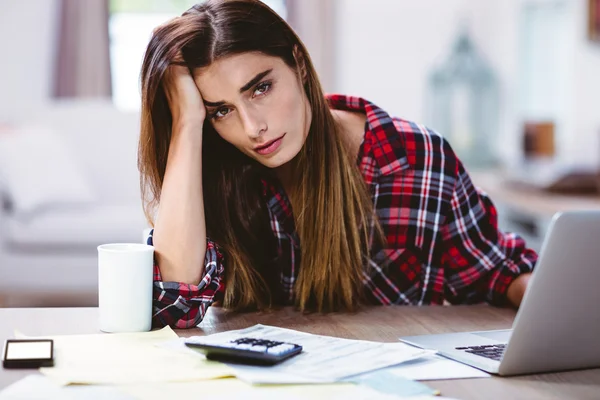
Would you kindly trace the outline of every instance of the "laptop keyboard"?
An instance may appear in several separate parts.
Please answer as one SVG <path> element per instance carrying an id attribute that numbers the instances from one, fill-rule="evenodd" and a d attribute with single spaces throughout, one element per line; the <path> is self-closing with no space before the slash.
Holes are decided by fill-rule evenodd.
<path id="1" fill-rule="evenodd" d="M 462 350 L 467 352 L 473 354 L 492 359 L 493 360 L 500 361 L 506 346 L 506 344 L 495 344 L 493 345 L 485 345 L 462 347 L 456 347 L 456 350 Z"/>

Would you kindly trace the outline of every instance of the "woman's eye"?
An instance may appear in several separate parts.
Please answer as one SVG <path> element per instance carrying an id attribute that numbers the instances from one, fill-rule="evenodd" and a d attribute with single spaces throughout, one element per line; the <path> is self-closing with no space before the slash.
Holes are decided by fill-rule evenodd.
<path id="1" fill-rule="evenodd" d="M 213 114 L 213 118 L 222 118 L 227 115 L 230 111 L 230 109 L 225 107 L 218 110 L 214 113 Z"/>
<path id="2" fill-rule="evenodd" d="M 263 82 L 256 86 L 254 93 L 255 96 L 264 94 L 270 90 L 271 84 L 270 82 Z"/>

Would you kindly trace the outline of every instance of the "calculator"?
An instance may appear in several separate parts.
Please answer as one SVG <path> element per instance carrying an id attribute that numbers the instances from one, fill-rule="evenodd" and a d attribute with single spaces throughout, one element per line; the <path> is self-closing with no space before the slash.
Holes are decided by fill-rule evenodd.
<path id="1" fill-rule="evenodd" d="M 246 337 L 238 338 L 227 342 L 219 343 L 210 342 L 199 336 L 187 338 L 184 343 L 189 347 L 197 349 L 204 353 L 207 359 L 225 362 L 260 365 L 274 365 L 298 354 L 302 352 L 302 346 L 291 343 Z"/>

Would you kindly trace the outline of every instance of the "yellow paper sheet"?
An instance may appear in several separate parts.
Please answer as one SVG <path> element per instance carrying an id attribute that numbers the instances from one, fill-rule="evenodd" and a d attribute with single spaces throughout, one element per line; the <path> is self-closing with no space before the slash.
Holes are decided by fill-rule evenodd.
<path id="1" fill-rule="evenodd" d="M 228 399 L 294 400 L 303 399 L 345 400 L 350 399 L 357 400 L 362 399 L 369 400 L 373 399 L 392 400 L 402 399 L 402 397 L 385 394 L 364 386 L 347 383 L 299 385 L 249 385 L 237 379 L 229 378 L 198 382 L 189 382 L 122 386 L 118 389 L 138 399 L 145 400 L 183 399 L 190 398 L 215 399 L 223 400 Z M 430 396 L 406 398 L 411 400 L 430 399 L 436 399 Z"/>
<path id="2" fill-rule="evenodd" d="M 223 364 L 209 361 L 197 355 L 174 351 L 156 346 L 158 344 L 178 337 L 169 326 L 160 330 L 138 333 L 97 334 L 81 335 L 43 336 L 54 340 L 54 351 L 55 367 L 39 368 L 42 373 L 60 384 L 132 384 L 166 382 L 175 382 L 212 379 L 220 377 L 233 376 L 231 369 Z M 17 333 L 17 338 L 34 338 Z"/>

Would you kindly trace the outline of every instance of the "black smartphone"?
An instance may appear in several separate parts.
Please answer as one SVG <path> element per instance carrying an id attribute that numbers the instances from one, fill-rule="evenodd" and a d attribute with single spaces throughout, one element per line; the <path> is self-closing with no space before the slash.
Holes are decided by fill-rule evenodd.
<path id="1" fill-rule="evenodd" d="M 8 369 L 11 368 L 31 368 L 48 367 L 54 365 L 53 350 L 53 339 L 10 339 L 5 341 L 3 356 L 3 367 Z"/>

